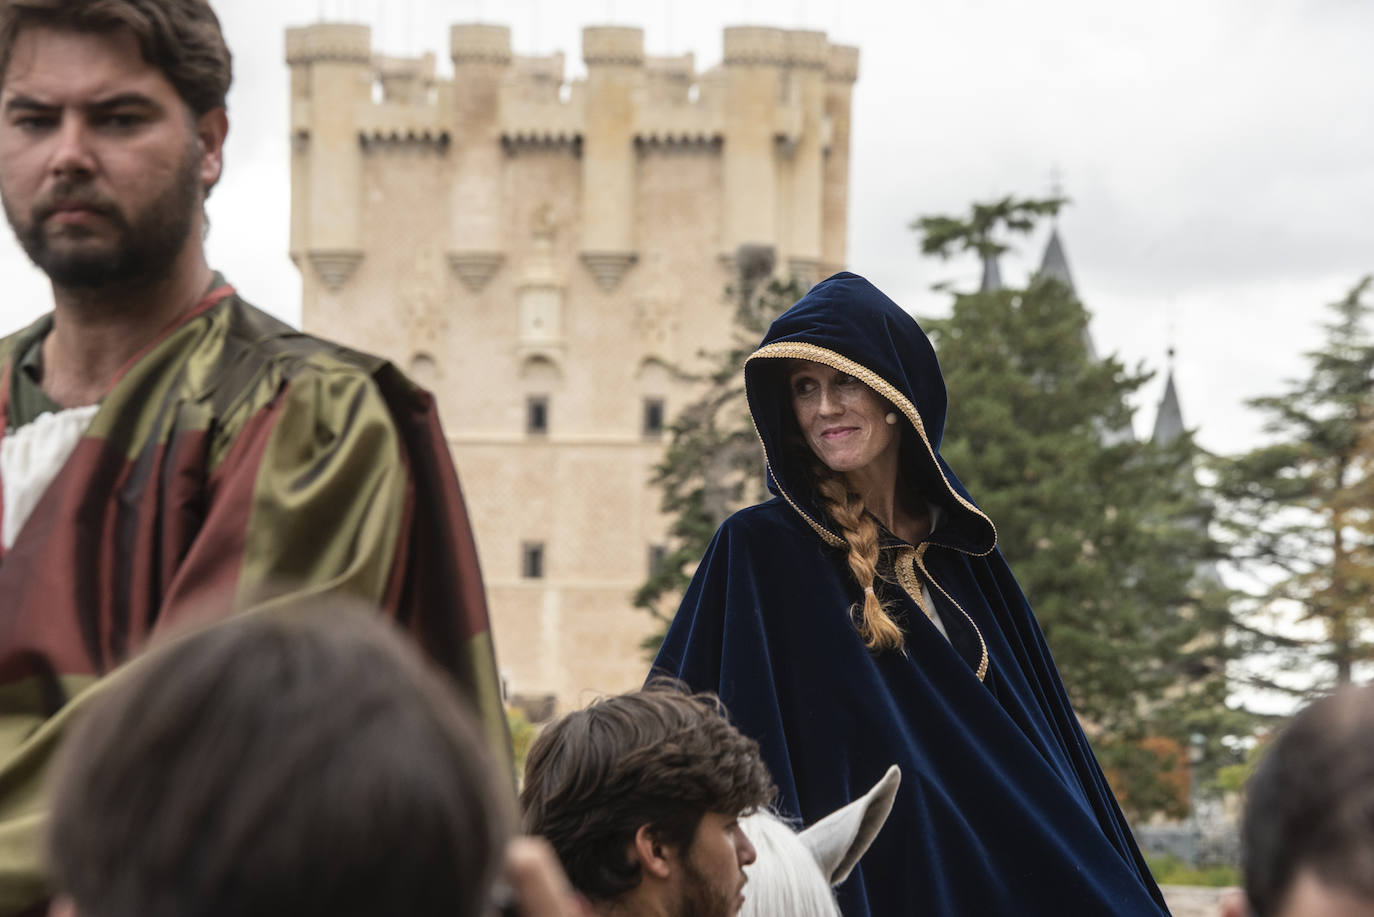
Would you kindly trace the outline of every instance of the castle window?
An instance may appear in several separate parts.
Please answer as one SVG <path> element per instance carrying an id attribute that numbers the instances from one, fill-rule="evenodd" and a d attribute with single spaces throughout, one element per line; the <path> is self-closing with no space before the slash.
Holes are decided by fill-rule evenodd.
<path id="1" fill-rule="evenodd" d="M 660 544 L 654 544 L 649 546 L 648 553 L 648 572 L 651 577 L 662 569 L 667 557 L 667 546 Z"/>
<path id="2" fill-rule="evenodd" d="M 645 398 L 643 405 L 643 435 L 647 438 L 657 438 L 663 435 L 665 424 L 665 407 L 663 398 Z"/>
<path id="3" fill-rule="evenodd" d="M 522 546 L 522 556 L 521 569 L 522 577 L 528 579 L 541 579 L 544 575 L 544 544 L 540 542 L 525 542 Z"/>
<path id="4" fill-rule="evenodd" d="M 527 398 L 526 425 L 526 431 L 528 435 L 541 436 L 548 433 L 549 419 L 549 398 L 545 395 L 532 395 Z"/>

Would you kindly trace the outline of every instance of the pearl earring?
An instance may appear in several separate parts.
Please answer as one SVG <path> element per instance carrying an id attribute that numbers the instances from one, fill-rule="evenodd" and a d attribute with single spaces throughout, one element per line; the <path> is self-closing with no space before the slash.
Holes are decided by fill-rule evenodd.
<path id="1" fill-rule="evenodd" d="M 888 412 L 885 416 L 885 422 L 889 425 L 895 425 L 898 420 L 898 415 L 894 412 Z"/>

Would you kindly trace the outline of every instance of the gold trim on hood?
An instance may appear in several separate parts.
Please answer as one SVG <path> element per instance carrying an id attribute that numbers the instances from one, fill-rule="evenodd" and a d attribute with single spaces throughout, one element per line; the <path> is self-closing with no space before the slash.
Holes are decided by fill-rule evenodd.
<path id="1" fill-rule="evenodd" d="M 980 554 L 972 551 L 965 552 L 975 556 L 984 556 L 991 553 L 997 542 L 996 527 L 990 518 L 956 491 L 949 482 L 940 466 L 919 414 L 914 405 L 906 395 L 888 381 L 866 367 L 838 353 L 814 344 L 791 341 L 781 341 L 762 346 L 745 360 L 745 365 L 756 359 L 801 359 L 826 365 L 857 378 L 900 410 L 912 425 L 927 450 L 932 464 L 939 474 L 949 494 L 962 506 L 988 523 L 993 533 L 993 545 Z M 834 546 L 844 545 L 843 538 L 830 531 L 803 512 L 787 493 L 780 479 L 774 474 L 773 478 L 781 495 L 823 539 Z M 771 463 L 766 445 L 754 420 L 755 431 L 764 447 L 765 462 L 771 475 Z"/>

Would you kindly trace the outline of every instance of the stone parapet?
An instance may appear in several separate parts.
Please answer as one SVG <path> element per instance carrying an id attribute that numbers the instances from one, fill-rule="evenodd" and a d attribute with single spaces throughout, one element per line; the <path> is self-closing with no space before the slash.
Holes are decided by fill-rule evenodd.
<path id="1" fill-rule="evenodd" d="M 288 28 L 286 34 L 286 61 L 291 66 L 306 65 L 322 61 L 346 62 L 370 66 L 372 62 L 371 31 L 368 25 L 336 23 L 321 23 L 309 26 Z"/>
<path id="2" fill-rule="evenodd" d="M 499 131 L 502 137 L 520 140 L 573 140 L 581 137 L 584 127 L 585 96 L 581 84 L 575 84 L 568 100 L 564 102 L 557 98 L 538 100 L 530 99 L 522 86 L 508 82 L 501 87 Z"/>
<path id="3" fill-rule="evenodd" d="M 795 30 L 786 33 L 787 56 L 788 62 L 793 67 L 822 70 L 827 68 L 830 46 L 824 32 L 805 30 Z"/>
<path id="4" fill-rule="evenodd" d="M 859 49 L 853 46 L 837 45 L 829 45 L 826 67 L 827 78 L 832 81 L 850 83 L 854 83 L 858 77 Z"/>
<path id="5" fill-rule="evenodd" d="M 455 65 L 465 63 L 483 63 L 508 64 L 512 57 L 510 28 L 505 26 L 475 23 L 453 25 L 450 30 L 450 53 Z"/>
<path id="6" fill-rule="evenodd" d="M 788 59 L 788 33 L 779 28 L 740 26 L 724 29 L 723 62 L 726 66 L 751 65 L 784 65 Z"/>
<path id="7" fill-rule="evenodd" d="M 644 43 L 644 31 L 638 28 L 614 26 L 585 27 L 582 32 L 583 58 L 588 67 L 600 65 L 621 65 L 642 66 L 645 60 Z"/>
<path id="8" fill-rule="evenodd" d="M 641 109 L 637 113 L 634 129 L 634 136 L 637 141 L 673 143 L 682 142 L 708 142 L 723 138 L 724 132 L 724 115 L 718 105 L 706 106 L 698 104 L 677 106 L 670 108 Z"/>
<path id="9" fill-rule="evenodd" d="M 382 86 L 384 101 L 407 104 L 422 104 L 428 101 L 428 93 L 435 80 L 435 55 L 429 52 L 420 57 L 403 57 L 376 55 L 373 59 L 373 69 Z"/>

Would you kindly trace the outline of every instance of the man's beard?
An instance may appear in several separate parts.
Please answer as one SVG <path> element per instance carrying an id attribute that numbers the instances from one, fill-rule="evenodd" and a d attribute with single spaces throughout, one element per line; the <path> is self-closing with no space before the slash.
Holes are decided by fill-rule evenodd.
<path id="1" fill-rule="evenodd" d="M 55 286 L 68 289 L 92 289 L 144 286 L 165 276 L 182 249 L 192 229 L 197 208 L 202 206 L 198 143 L 191 142 L 173 180 L 151 204 L 131 218 L 110 201 L 97 194 L 86 181 L 62 180 L 32 209 L 27 222 L 21 221 L 6 200 L 4 204 L 5 213 L 23 249 L 34 263 L 46 273 Z M 45 227 L 59 206 L 74 205 L 93 211 L 113 226 L 115 236 L 109 245 L 81 245 L 81 235 L 90 235 L 85 227 L 66 227 L 67 240 L 54 245 Z"/>
<path id="2" fill-rule="evenodd" d="M 679 887 L 681 892 L 673 917 L 733 917 L 737 912 L 735 905 L 739 891 L 737 884 L 729 890 L 723 890 L 697 867 L 693 858 L 689 855 L 683 859 L 683 881 Z"/>

